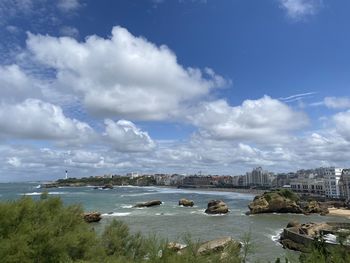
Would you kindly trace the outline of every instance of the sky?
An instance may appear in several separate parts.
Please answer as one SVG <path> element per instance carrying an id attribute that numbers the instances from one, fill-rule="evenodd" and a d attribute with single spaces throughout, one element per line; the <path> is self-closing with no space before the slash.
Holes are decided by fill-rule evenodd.
<path id="1" fill-rule="evenodd" d="M 0 178 L 1 182 L 52 180 L 64 177 L 66 169 L 71 177 L 78 177 L 108 174 L 124 174 L 129 172 L 152 173 L 213 174 L 240 175 L 258 166 L 275 173 L 327 166 L 350 167 L 350 60 L 349 1 L 313 0 L 126 0 L 115 1 L 101 0 L 0 0 Z"/>

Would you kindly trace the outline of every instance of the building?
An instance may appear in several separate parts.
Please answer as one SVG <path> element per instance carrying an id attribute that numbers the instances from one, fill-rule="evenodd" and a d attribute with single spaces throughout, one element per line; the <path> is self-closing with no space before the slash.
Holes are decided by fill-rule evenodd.
<path id="1" fill-rule="evenodd" d="M 341 194 L 341 197 L 346 198 L 344 199 L 349 200 L 350 198 L 350 169 L 344 169 L 343 168 L 341 177 L 339 181 L 339 186 Z"/>
<path id="2" fill-rule="evenodd" d="M 325 195 L 325 182 L 323 179 L 305 178 L 294 178 L 296 179 L 291 179 L 290 184 L 291 190 L 295 191 L 296 192 L 306 193 L 313 194 L 321 195 Z"/>
<path id="3" fill-rule="evenodd" d="M 325 169 L 324 179 L 325 181 L 325 194 L 327 197 L 334 198 L 340 198 L 341 196 L 341 191 L 339 186 L 339 182 L 342 174 L 343 169 L 341 168 L 330 167 Z"/>
<path id="4" fill-rule="evenodd" d="M 246 186 L 260 186 L 267 187 L 271 186 L 272 179 L 272 175 L 267 171 L 265 171 L 261 168 L 263 167 L 258 167 L 254 169 L 253 168 L 252 172 L 246 174 L 246 178 L 245 183 Z"/>

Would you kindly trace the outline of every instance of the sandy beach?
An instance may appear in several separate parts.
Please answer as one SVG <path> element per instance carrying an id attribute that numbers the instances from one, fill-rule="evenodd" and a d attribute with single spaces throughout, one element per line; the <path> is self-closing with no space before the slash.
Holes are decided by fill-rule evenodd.
<path id="1" fill-rule="evenodd" d="M 350 219 L 350 209 L 336 208 L 329 208 L 329 215 L 340 216 L 345 217 L 349 219 Z"/>

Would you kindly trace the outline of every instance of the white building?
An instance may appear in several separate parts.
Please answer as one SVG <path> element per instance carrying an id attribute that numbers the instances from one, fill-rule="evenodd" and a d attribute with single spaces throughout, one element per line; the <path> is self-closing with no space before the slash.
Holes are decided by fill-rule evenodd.
<path id="1" fill-rule="evenodd" d="M 325 183 L 325 194 L 327 197 L 334 198 L 340 198 L 341 196 L 341 191 L 339 185 L 339 181 L 341 177 L 343 168 L 339 168 L 331 167 L 325 169 L 325 173 L 324 177 Z"/>
<path id="2" fill-rule="evenodd" d="M 323 179 L 305 178 L 297 178 L 295 179 L 291 179 L 290 186 L 293 191 L 298 192 L 307 193 L 311 193 L 320 195 L 324 195 L 325 193 L 325 182 Z"/>

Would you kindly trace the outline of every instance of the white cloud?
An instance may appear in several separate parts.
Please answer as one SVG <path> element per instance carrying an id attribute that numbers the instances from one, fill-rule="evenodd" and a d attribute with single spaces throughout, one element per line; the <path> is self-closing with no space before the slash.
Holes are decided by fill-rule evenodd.
<path id="1" fill-rule="evenodd" d="M 91 127 L 87 124 L 79 121 L 75 119 L 71 119 L 64 116 L 62 109 L 58 106 L 35 99 L 26 99 L 24 102 L 15 104 L 8 104 L 4 103 L 0 104 L 0 133 L 12 137 L 34 139 L 64 139 L 68 140 L 81 139 L 85 138 L 93 134 Z"/>
<path id="2" fill-rule="evenodd" d="M 313 15 L 317 13 L 322 4 L 322 0 L 278 0 L 281 7 L 283 9 L 287 12 L 288 17 L 295 20 L 299 20 L 304 18 L 307 16 Z"/>
<path id="3" fill-rule="evenodd" d="M 64 26 L 60 28 L 60 33 L 62 36 L 66 36 L 75 38 L 79 37 L 79 32 L 77 28 L 69 26 Z"/>
<path id="4" fill-rule="evenodd" d="M 224 100 L 219 100 L 212 102 L 203 103 L 194 115 L 189 117 L 193 124 L 201 128 L 203 134 L 218 139 L 235 140 L 239 139 L 243 140 L 265 142 L 278 141 L 285 136 L 291 131 L 304 127 L 308 122 L 306 115 L 300 112 L 295 111 L 287 105 L 275 99 L 266 96 L 257 100 L 247 100 L 243 102 L 241 106 L 232 107 Z"/>
<path id="5" fill-rule="evenodd" d="M 104 135 L 112 144 L 112 147 L 119 151 L 126 152 L 137 152 L 148 151 L 152 150 L 155 146 L 154 141 L 150 137 L 147 132 L 142 131 L 138 128 L 132 122 L 125 120 L 120 120 L 116 122 L 106 118 L 105 123 L 106 127 Z"/>
<path id="6" fill-rule="evenodd" d="M 80 6 L 79 0 L 58 0 L 57 5 L 59 9 L 66 12 L 69 11 L 73 11 L 79 8 Z"/>
<path id="7" fill-rule="evenodd" d="M 21 160 L 19 158 L 15 157 L 10 157 L 7 159 L 7 163 L 15 167 L 20 167 L 21 165 Z"/>
<path id="8" fill-rule="evenodd" d="M 334 109 L 345 109 L 350 108 L 350 98 L 348 97 L 326 97 L 324 100 L 324 105 L 329 108 Z"/>
<path id="9" fill-rule="evenodd" d="M 335 122 L 336 129 L 340 135 L 341 135 L 347 140 L 350 142 L 350 109 L 349 111 L 337 113 L 337 114 L 333 116 L 334 124 Z"/>
<path id="10" fill-rule="evenodd" d="M 41 91 L 38 82 L 29 76 L 21 70 L 18 66 L 13 64 L 14 65 L 2 66 L 0 64 L 0 102 L 6 100 L 12 101 L 16 101 L 21 100 L 28 97 L 36 98 L 41 96 Z"/>
<path id="11" fill-rule="evenodd" d="M 27 45 L 37 59 L 42 63 L 57 70 L 57 82 L 63 86 L 68 87 L 83 96 L 84 103 L 91 112 L 104 117 L 118 117 L 141 120 L 162 120 L 174 116 L 182 106 L 208 94 L 214 88 L 225 84 L 225 80 L 209 69 L 203 71 L 193 68 L 185 68 L 178 64 L 175 54 L 167 47 L 163 45 L 159 47 L 141 37 L 135 37 L 122 27 L 113 27 L 111 39 L 106 39 L 95 36 L 88 37 L 85 42 L 80 43 L 71 38 L 65 37 L 58 38 L 40 35 L 28 34 Z"/>

